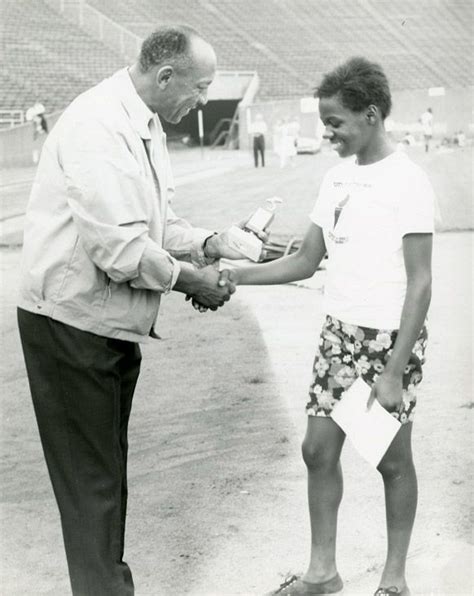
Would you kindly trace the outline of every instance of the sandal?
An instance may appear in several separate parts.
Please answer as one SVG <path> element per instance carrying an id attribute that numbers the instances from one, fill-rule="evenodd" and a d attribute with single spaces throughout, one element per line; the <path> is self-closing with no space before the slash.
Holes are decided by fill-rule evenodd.
<path id="1" fill-rule="evenodd" d="M 406 585 L 401 591 L 395 586 L 391 586 L 389 587 L 382 587 L 378 588 L 374 594 L 374 596 L 410 596 L 410 591 Z"/>
<path id="2" fill-rule="evenodd" d="M 278 595 L 280 594 L 286 596 L 323 596 L 327 594 L 337 594 L 343 589 L 343 583 L 341 577 L 337 573 L 333 578 L 319 583 L 313 583 L 302 580 L 300 576 L 293 575 L 288 577 L 275 591 L 270 592 L 267 596 Z"/>

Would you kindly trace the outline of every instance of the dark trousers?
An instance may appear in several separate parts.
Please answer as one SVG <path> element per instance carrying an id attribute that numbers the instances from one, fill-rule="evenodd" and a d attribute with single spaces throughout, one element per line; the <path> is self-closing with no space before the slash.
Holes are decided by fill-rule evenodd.
<path id="1" fill-rule="evenodd" d="M 260 154 L 262 168 L 265 166 L 265 139 L 264 135 L 259 135 L 254 137 L 253 141 L 253 145 L 254 161 L 255 167 L 258 167 L 258 155 Z"/>
<path id="2" fill-rule="evenodd" d="M 134 391 L 140 368 L 141 354 L 138 344 L 103 337 L 82 331 L 46 317 L 18 309 L 18 322 L 31 392 L 45 458 L 59 510 L 72 589 L 74 596 L 131 596 L 134 592 L 131 570 L 123 560 L 125 523 L 127 500 L 127 430 Z"/>

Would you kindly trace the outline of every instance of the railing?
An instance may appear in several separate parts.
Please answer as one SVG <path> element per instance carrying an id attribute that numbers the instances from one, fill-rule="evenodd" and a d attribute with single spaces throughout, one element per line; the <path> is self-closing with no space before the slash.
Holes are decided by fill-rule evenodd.
<path id="1" fill-rule="evenodd" d="M 224 148 L 228 148 L 227 145 L 227 141 L 229 134 L 229 130 L 221 130 L 221 131 L 209 148 L 213 149 L 220 144 L 224 145 Z"/>
<path id="2" fill-rule="evenodd" d="M 209 134 L 209 138 L 212 148 L 215 144 L 215 142 L 218 137 L 222 138 L 221 134 L 225 126 L 225 131 L 228 132 L 231 122 L 231 118 L 221 118 L 216 124 L 212 130 Z"/>
<path id="3" fill-rule="evenodd" d="M 25 121 L 25 114 L 23 110 L 0 110 L 0 128 L 11 128 L 15 126 L 23 124 Z"/>
<path id="4" fill-rule="evenodd" d="M 239 110 L 238 106 L 237 106 L 229 128 L 228 134 L 225 140 L 225 149 L 239 149 Z"/>
<path id="5" fill-rule="evenodd" d="M 112 50 L 118 52 L 128 61 L 135 59 L 140 51 L 141 46 L 143 39 L 134 34 L 82 0 L 44 0 L 48 5 L 59 12 L 66 18 L 94 37 L 99 40 Z"/>
<path id="6" fill-rule="evenodd" d="M 50 6 L 72 22 L 114 51 L 118 52 L 129 62 L 135 59 L 140 51 L 143 39 L 117 23 L 90 5 L 84 0 L 43 0 Z M 243 98 L 246 104 L 252 103 L 259 86 L 259 80 L 256 71 L 232 71 L 218 70 L 213 84 L 209 90 L 209 100 L 218 99 L 234 99 Z"/>

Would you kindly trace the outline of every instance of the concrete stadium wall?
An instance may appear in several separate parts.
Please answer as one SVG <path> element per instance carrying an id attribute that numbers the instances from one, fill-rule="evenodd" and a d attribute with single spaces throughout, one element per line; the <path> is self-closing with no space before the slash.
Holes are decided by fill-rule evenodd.
<path id="1" fill-rule="evenodd" d="M 400 91 L 393 92 L 393 106 L 392 113 L 387 123 L 387 128 L 391 129 L 396 136 L 408 131 L 421 136 L 421 128 L 418 120 L 421 113 L 428 107 L 433 108 L 434 120 L 434 138 L 440 139 L 461 129 L 469 136 L 474 136 L 474 123 L 473 104 L 474 86 L 446 89 L 444 95 L 430 96 L 427 89 Z M 317 112 L 311 111 L 311 98 L 305 98 L 252 104 L 239 109 L 239 144 L 241 149 L 248 149 L 250 145 L 250 138 L 248 134 L 248 124 L 255 119 L 257 112 L 262 114 L 269 130 L 267 147 L 272 148 L 272 131 L 278 120 L 297 118 L 300 124 L 300 136 L 316 138 L 322 134 Z M 13 128 L 0 131 L 0 167 L 28 166 L 35 163 L 34 156 L 38 154 L 45 139 L 45 135 L 33 140 L 33 124 L 30 122 Z M 46 115 L 50 131 L 57 120 L 61 112 Z"/>
<path id="2" fill-rule="evenodd" d="M 35 141 L 33 133 L 35 128 L 31 121 L 22 125 L 0 131 L 0 167 L 7 168 L 7 167 L 30 166 L 36 162 L 47 135 L 40 135 Z M 49 131 L 53 127 L 62 112 L 57 112 L 45 115 L 48 125 Z"/>
<path id="3" fill-rule="evenodd" d="M 470 136 L 474 135 L 474 118 L 473 105 L 474 86 L 445 89 L 445 95 L 430 96 L 428 90 L 424 89 L 416 90 L 396 91 L 392 93 L 393 103 L 392 113 L 390 119 L 395 126 L 393 130 L 402 132 L 409 131 L 418 133 L 421 129 L 418 121 L 420 114 L 429 107 L 433 109 L 434 123 L 434 137 L 440 137 L 450 135 L 459 130 Z"/>

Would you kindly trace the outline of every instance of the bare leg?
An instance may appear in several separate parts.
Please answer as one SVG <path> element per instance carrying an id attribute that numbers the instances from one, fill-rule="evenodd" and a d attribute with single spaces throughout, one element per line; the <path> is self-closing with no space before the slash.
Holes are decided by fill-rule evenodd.
<path id="1" fill-rule="evenodd" d="M 308 417 L 307 432 L 302 447 L 303 455 L 308 471 L 308 499 L 311 528 L 311 554 L 309 567 L 303 579 L 308 582 L 317 583 L 333 578 L 337 572 L 335 556 L 338 507 L 342 499 L 343 487 L 342 473 L 339 459 L 345 436 L 341 429 L 330 418 L 318 417 Z"/>
<path id="2" fill-rule="evenodd" d="M 407 554 L 416 512 L 417 502 L 417 478 L 412 456 L 411 443 L 412 422 L 402 426 L 378 467 L 383 478 L 385 491 L 387 534 L 387 540 L 388 546 L 387 557 L 380 584 L 385 587 L 396 586 L 401 590 L 406 587 L 405 570 Z"/>

